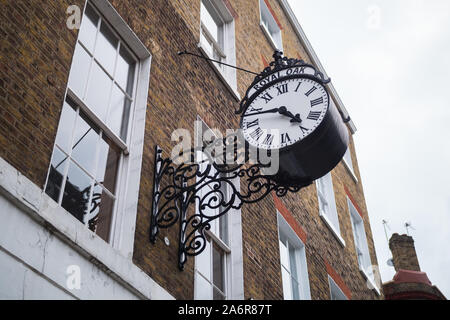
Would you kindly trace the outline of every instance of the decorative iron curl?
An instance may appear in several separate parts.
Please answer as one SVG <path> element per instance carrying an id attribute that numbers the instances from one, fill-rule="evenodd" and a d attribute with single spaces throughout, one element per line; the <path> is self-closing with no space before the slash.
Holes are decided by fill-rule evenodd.
<path id="1" fill-rule="evenodd" d="M 308 63 L 301 59 L 290 58 L 284 57 L 282 52 L 277 50 L 273 55 L 274 60 L 270 62 L 268 66 L 259 74 L 255 77 L 252 83 L 248 88 L 244 97 L 240 103 L 239 109 L 235 111 L 235 114 L 240 114 L 244 111 L 247 104 L 251 97 L 258 93 L 259 93 L 257 89 L 252 95 L 248 95 L 260 81 L 269 76 L 280 71 L 291 68 L 296 67 L 300 67 L 309 68 L 315 71 L 312 76 L 319 82 L 323 84 L 330 83 L 331 79 L 327 77 L 314 66 Z"/>
<path id="2" fill-rule="evenodd" d="M 150 241 L 154 244 L 160 228 L 169 228 L 179 221 L 180 225 L 179 236 L 179 270 L 183 269 L 188 256 L 195 256 L 203 252 L 208 242 L 207 237 L 213 221 L 233 210 L 238 210 L 246 203 L 257 203 L 273 192 L 279 197 L 283 197 L 289 192 L 297 192 L 302 188 L 311 184 L 311 181 L 304 181 L 295 186 L 284 186 L 273 180 L 271 176 L 263 174 L 263 169 L 271 165 L 256 164 L 250 165 L 238 162 L 231 165 L 220 164 L 215 161 L 219 158 L 224 157 L 225 153 L 215 155 L 211 150 L 220 150 L 220 144 L 225 147 L 237 140 L 227 137 L 222 140 L 218 139 L 206 147 L 191 149 L 187 158 L 184 154 L 184 159 L 195 159 L 195 155 L 200 152 L 205 156 L 192 163 L 178 162 L 179 159 L 164 159 L 160 148 L 156 146 L 155 155 L 154 185 L 150 231 Z M 246 157 L 244 148 L 235 147 L 232 157 L 236 160 L 241 156 Z M 187 218 L 187 211 L 190 205 L 195 205 L 195 213 Z M 242 189 L 238 188 L 234 183 L 236 179 L 245 183 Z M 168 185 L 161 189 L 163 178 Z"/>

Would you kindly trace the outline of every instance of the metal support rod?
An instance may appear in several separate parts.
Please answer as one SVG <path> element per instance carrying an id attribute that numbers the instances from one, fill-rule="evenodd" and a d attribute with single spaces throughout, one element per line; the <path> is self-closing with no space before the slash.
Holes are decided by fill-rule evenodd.
<path id="1" fill-rule="evenodd" d="M 227 66 L 242 71 L 256 75 L 258 75 L 258 73 L 251 71 L 238 67 L 213 59 L 208 58 L 204 56 L 189 52 L 187 50 L 181 51 L 177 52 L 177 54 L 181 56 L 181 55 L 185 54 L 194 56 L 205 60 L 210 61 Z"/>

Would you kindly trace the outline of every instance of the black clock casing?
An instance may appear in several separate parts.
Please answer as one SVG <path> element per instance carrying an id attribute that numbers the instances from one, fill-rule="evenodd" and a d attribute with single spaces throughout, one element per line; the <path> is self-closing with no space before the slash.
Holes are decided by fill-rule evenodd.
<path id="1" fill-rule="evenodd" d="M 314 80 L 324 88 L 328 97 L 328 106 L 321 122 L 314 130 L 301 140 L 279 149 L 279 169 L 277 174 L 273 175 L 272 179 L 282 185 L 293 186 L 320 178 L 332 170 L 341 160 L 347 149 L 349 138 L 348 130 L 340 114 L 335 105 L 330 103 L 330 98 L 325 86 L 329 81 L 311 65 L 305 63 L 301 60 L 283 58 L 272 63 L 273 68 L 267 68 L 261 75 L 256 77 L 254 82 L 247 91 L 246 97 L 242 100 L 240 110 L 236 113 L 241 113 L 241 128 L 243 128 L 243 121 L 246 110 L 257 96 L 267 89 L 285 80 L 299 78 Z M 296 69 L 297 72 L 288 72 Z M 293 103 L 295 108 L 295 100 Z"/>

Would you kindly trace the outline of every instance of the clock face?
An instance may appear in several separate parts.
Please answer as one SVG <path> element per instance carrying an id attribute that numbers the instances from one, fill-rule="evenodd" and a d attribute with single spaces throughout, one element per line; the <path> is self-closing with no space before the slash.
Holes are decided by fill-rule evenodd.
<path id="1" fill-rule="evenodd" d="M 241 125 L 245 139 L 252 145 L 261 149 L 280 149 L 291 145 L 302 140 L 314 131 L 322 121 L 328 109 L 329 100 L 328 95 L 323 85 L 309 78 L 293 78 L 280 81 L 261 91 L 249 105 L 242 116 Z"/>

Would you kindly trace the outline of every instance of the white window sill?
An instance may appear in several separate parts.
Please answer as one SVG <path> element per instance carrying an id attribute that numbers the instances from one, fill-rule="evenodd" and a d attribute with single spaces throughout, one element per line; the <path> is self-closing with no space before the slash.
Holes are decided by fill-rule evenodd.
<path id="1" fill-rule="evenodd" d="M 366 280 L 370 283 L 371 287 L 370 289 L 371 289 L 376 292 L 379 297 L 381 295 L 380 291 L 378 287 L 374 282 L 372 278 L 367 275 L 367 273 L 360 267 L 360 269 L 359 269 L 361 273 L 365 279 Z"/>
<path id="2" fill-rule="evenodd" d="M 264 34 L 268 40 L 274 50 L 278 50 L 282 51 L 283 50 L 282 46 L 280 49 L 278 46 L 275 42 L 269 31 L 267 29 L 261 21 L 260 26 Z"/>
<path id="3" fill-rule="evenodd" d="M 340 235 L 331 222 L 326 216 L 320 213 L 320 216 L 327 226 L 338 241 L 341 246 L 344 247 L 346 245 L 344 240 Z"/>
<path id="4" fill-rule="evenodd" d="M 208 61 L 221 80 L 225 85 L 235 99 L 239 102 L 241 101 L 241 97 L 236 88 L 230 81 L 223 73 L 214 62 L 210 61 Z M 210 59 L 215 59 L 209 55 L 206 49 L 201 42 L 199 44 L 198 42 L 198 47 L 202 54 L 206 57 Z"/>
<path id="5" fill-rule="evenodd" d="M 51 199 L 44 191 L 24 176 L 7 162 L 0 157 L 0 197 L 5 197 L 11 200 L 20 209 L 46 228 L 51 229 L 54 234 L 65 243 L 79 252 L 90 261 L 96 261 L 107 274 L 118 280 L 142 298 L 153 299 L 174 299 L 170 294 L 132 262 L 132 258 L 124 255 L 91 231 L 68 212 Z"/>
<path id="6" fill-rule="evenodd" d="M 352 169 L 350 167 L 345 160 L 344 158 L 342 161 L 344 165 L 344 166 L 347 170 L 350 175 L 355 182 L 358 183 L 358 180 Z"/>

